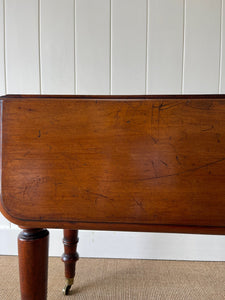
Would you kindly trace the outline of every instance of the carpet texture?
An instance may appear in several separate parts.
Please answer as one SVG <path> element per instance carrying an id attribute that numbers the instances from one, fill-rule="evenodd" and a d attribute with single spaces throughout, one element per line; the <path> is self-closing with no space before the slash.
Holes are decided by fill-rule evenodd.
<path id="1" fill-rule="evenodd" d="M 69 296 L 63 296 L 61 290 L 64 284 L 63 265 L 59 258 L 49 258 L 48 300 L 74 299 L 78 300 L 91 299 L 133 300 L 137 299 L 164 300 L 225 300 L 225 262 L 205 262 L 173 261 L 139 260 L 105 259 L 80 259 L 77 264 L 77 270 L 75 283 Z M 7 256 L 0 256 L 0 300 L 16 300 L 20 299 L 18 270 L 18 261 L 17 257 Z"/>

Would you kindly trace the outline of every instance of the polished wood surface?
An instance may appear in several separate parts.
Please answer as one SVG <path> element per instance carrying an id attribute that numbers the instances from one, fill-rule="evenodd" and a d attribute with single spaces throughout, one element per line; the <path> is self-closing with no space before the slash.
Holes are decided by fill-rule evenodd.
<path id="1" fill-rule="evenodd" d="M 49 234 L 46 229 L 24 229 L 21 233 L 18 238 L 19 269 L 20 273 L 20 278 L 21 300 L 43 300 L 47 299 L 47 288 L 48 266 L 48 254 Z"/>
<path id="2" fill-rule="evenodd" d="M 225 233 L 225 95 L 185 96 L 118 96 L 114 97 L 84 96 L 29 96 L 2 96 L 2 197 L 1 202 L 3 214 L 14 223 L 29 227 L 52 227 L 74 229 L 97 229 L 209 233 Z"/>

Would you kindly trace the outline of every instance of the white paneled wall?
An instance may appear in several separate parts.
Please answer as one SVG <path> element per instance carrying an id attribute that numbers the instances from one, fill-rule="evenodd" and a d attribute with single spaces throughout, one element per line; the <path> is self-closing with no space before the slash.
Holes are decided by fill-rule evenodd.
<path id="1" fill-rule="evenodd" d="M 39 61 L 39 44 L 38 21 L 38 0 L 5 0 L 5 53 L 6 75 L 6 79 L 7 93 L 40 93 Z"/>
<path id="2" fill-rule="evenodd" d="M 0 0 L 0 95 L 3 94 L 5 94 L 5 71 L 4 54 L 5 54 L 4 49 L 4 4 L 3 0 Z"/>
<path id="3" fill-rule="evenodd" d="M 156 94 L 180 94 L 182 91 L 182 81 L 183 59 L 184 26 L 184 2 L 179 0 L 151 0 L 149 3 L 148 14 L 149 12 L 148 33 L 148 82 L 147 80 L 148 86 L 147 93 Z"/>
<path id="4" fill-rule="evenodd" d="M 40 59 L 41 81 L 41 92 L 47 94 L 74 94 L 75 90 L 74 45 L 75 31 L 74 24 L 74 0 L 40 0 Z"/>
<path id="5" fill-rule="evenodd" d="M 5 72 L 4 53 L 5 55 L 4 48 L 4 4 L 3 0 L 0 0 L 0 95 L 3 94 L 5 94 Z M 10 228 L 10 223 L 0 214 L 0 229 L 3 228 Z M 1 242 L 1 235 L 0 237 L 0 244 Z"/>
<path id="6" fill-rule="evenodd" d="M 225 0 L 222 0 L 221 19 L 221 43 L 220 68 L 220 74 L 221 78 L 220 83 L 220 92 L 225 94 L 225 54 L 222 53 L 225 52 Z"/>
<path id="7" fill-rule="evenodd" d="M 75 0 L 75 30 L 76 28 L 75 37 L 76 42 L 75 45 L 76 67 L 76 90 L 77 94 L 109 94 L 111 82 L 110 81 L 110 41 L 111 37 L 110 32 L 110 24 L 111 20 L 110 15 L 110 0 Z"/>
<path id="8" fill-rule="evenodd" d="M 146 47 L 147 41 L 146 37 L 147 23 L 147 0 L 112 0 L 111 9 L 111 23 L 112 21 L 111 30 L 111 66 L 112 70 L 111 74 L 112 90 L 112 94 L 145 94 L 146 90 Z"/>
<path id="9" fill-rule="evenodd" d="M 75 94 L 161 94 L 202 93 L 225 93 L 225 0 L 0 0 L 0 94 L 10 93 Z M 172 234 L 103 232 L 80 231 L 80 256 L 122 257 L 182 259 L 225 260 L 225 237 Z M 15 254 L 18 228 L 0 215 L 0 254 Z M 62 252 L 61 231 L 52 230 L 50 254 L 59 256 Z"/>
<path id="10" fill-rule="evenodd" d="M 221 30 L 221 0 L 186 0 L 185 20 L 185 40 L 184 85 L 184 93 L 218 93 L 219 91 L 220 70 Z"/>

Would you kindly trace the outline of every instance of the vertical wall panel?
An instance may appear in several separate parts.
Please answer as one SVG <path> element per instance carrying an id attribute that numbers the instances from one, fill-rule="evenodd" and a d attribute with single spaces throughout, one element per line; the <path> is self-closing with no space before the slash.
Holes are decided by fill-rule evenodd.
<path id="1" fill-rule="evenodd" d="M 146 88 L 145 89 L 146 63 L 146 28 L 147 0 L 113 0 L 112 3 L 112 94 L 145 94 Z"/>
<path id="2" fill-rule="evenodd" d="M 6 0 L 6 14 L 5 18 L 6 34 L 6 57 L 7 93 L 40 93 L 39 76 L 39 62 L 38 39 L 38 0 Z"/>
<path id="3" fill-rule="evenodd" d="M 219 81 L 219 71 L 220 49 L 220 24 L 221 4 L 221 0 L 186 0 L 186 23 L 185 54 L 184 83 L 184 93 L 218 93 Z"/>
<path id="4" fill-rule="evenodd" d="M 47 94 L 74 94 L 74 86 L 75 82 L 74 71 L 74 0 L 40 0 L 40 43 L 41 51 L 40 49 L 41 65 L 41 81 L 42 93 Z"/>
<path id="5" fill-rule="evenodd" d="M 0 0 L 0 95 L 6 94 L 5 93 L 5 74 L 4 53 L 4 9 L 3 0 Z"/>
<path id="6" fill-rule="evenodd" d="M 4 46 L 5 48 L 4 41 L 4 5 L 3 0 L 0 0 L 0 95 L 4 95 L 6 93 L 5 88 L 5 72 L 4 53 Z M 8 228 L 10 227 L 10 223 L 0 212 L 0 228 Z M 1 186 L 1 182 L 0 184 Z"/>
<path id="7" fill-rule="evenodd" d="M 225 1 L 223 0 L 222 1 L 222 10 L 223 8 L 222 15 L 222 24 L 221 28 L 222 32 L 221 33 L 222 41 L 221 64 L 221 93 L 225 94 Z"/>
<path id="8" fill-rule="evenodd" d="M 76 29 L 75 35 L 76 43 L 76 54 L 77 94 L 109 94 L 110 90 L 110 0 L 76 0 L 76 5 L 75 9 L 76 13 L 75 19 Z"/>
<path id="9" fill-rule="evenodd" d="M 0 95 L 6 94 L 5 93 L 5 74 L 4 53 L 4 9 L 3 0 L 0 0 Z M 0 212 L 0 228 L 8 228 L 10 227 L 10 223 Z M 1 168 L 1 164 L 0 162 L 0 166 Z M 1 138 L 1 133 L 0 136 Z M 0 185 L 1 187 L 1 182 Z"/>
<path id="10" fill-rule="evenodd" d="M 149 40 L 148 47 L 148 93 L 157 94 L 166 94 L 181 93 L 182 82 L 183 50 L 183 1 L 179 0 L 149 0 L 149 25 L 148 36 Z"/>

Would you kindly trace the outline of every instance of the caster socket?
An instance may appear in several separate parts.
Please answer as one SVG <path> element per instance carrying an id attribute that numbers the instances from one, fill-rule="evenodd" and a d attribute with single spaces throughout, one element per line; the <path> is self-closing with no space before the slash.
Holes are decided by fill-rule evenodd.
<path id="1" fill-rule="evenodd" d="M 67 278 L 66 281 L 65 285 L 63 289 L 63 293 L 64 295 L 68 295 L 72 285 L 74 282 L 74 278 Z"/>

